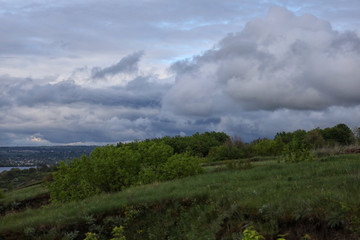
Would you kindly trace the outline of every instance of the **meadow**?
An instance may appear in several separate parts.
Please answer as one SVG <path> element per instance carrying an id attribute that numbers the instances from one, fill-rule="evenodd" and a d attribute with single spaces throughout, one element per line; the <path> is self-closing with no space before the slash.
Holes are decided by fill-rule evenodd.
<path id="1" fill-rule="evenodd" d="M 287 239 L 358 239 L 360 231 L 360 172 L 360 154 L 350 154 L 317 158 L 311 161 L 291 162 L 280 162 L 275 159 L 230 161 L 223 163 L 205 165 L 205 173 L 174 180 L 131 187 L 119 192 L 101 194 L 79 201 L 46 205 L 42 207 L 7 214 L 0 218 L 0 235 L 2 239 L 85 239 L 85 234 L 89 232 L 96 233 L 99 239 L 110 239 L 112 228 L 119 226 L 123 226 L 125 239 L 244 239 L 243 230 L 250 226 L 267 239 L 277 239 L 280 235 Z M 1 202 L 10 202 L 17 198 L 22 199 L 26 198 L 26 189 L 8 194 Z M 39 195 L 44 194 L 42 186 L 40 185 L 29 191 Z"/>

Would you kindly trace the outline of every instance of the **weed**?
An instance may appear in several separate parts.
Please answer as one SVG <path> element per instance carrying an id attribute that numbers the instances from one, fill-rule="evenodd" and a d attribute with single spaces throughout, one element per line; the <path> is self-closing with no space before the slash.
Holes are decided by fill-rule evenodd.
<path id="1" fill-rule="evenodd" d="M 75 232 L 69 232 L 65 233 L 62 239 L 63 240 L 71 240 L 76 239 L 79 233 L 78 231 L 73 231 Z"/>
<path id="2" fill-rule="evenodd" d="M 112 234 L 114 238 L 110 239 L 113 240 L 126 240 L 126 237 L 124 235 L 124 227 L 122 226 L 118 226 L 120 227 L 115 227 L 112 232 Z"/>
<path id="3" fill-rule="evenodd" d="M 90 233 L 86 233 L 86 238 L 83 240 L 98 240 L 97 235 L 98 234 L 92 233 L 88 232 Z"/>
<path id="4" fill-rule="evenodd" d="M 246 240 L 258 240 L 265 239 L 264 236 L 261 235 L 257 232 L 253 226 L 249 226 L 251 227 L 247 227 L 243 232 L 243 238 L 241 239 Z"/>

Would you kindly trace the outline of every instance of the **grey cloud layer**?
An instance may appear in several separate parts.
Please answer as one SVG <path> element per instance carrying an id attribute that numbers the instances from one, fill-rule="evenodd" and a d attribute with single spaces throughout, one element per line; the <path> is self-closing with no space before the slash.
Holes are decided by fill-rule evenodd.
<path id="1" fill-rule="evenodd" d="M 92 69 L 92 78 L 99 79 L 104 78 L 107 76 L 113 76 L 120 73 L 128 73 L 126 74 L 133 73 L 137 71 L 138 71 L 138 63 L 143 54 L 143 51 L 139 51 L 129 55 L 123 58 L 117 63 L 109 67 L 107 67 L 102 69 L 98 67 Z"/>
<path id="2" fill-rule="evenodd" d="M 55 83 L 47 83 L 56 80 L 51 78 L 45 79 L 17 78 L 6 76 L 0 76 L 0 109 L 2 113 L 0 117 L 0 130 L 1 134 L 0 145 L 58 144 L 75 143 L 112 143 L 134 139 L 140 139 L 156 135 L 159 130 L 151 126 L 160 121 L 157 117 L 160 111 L 162 97 L 171 85 L 167 83 L 160 83 L 155 76 L 137 74 L 137 65 L 142 53 L 137 52 L 121 59 L 116 65 L 101 69 L 102 75 L 121 73 L 130 76 L 134 75 L 133 79 L 124 84 L 104 86 L 81 85 L 73 80 L 65 80 Z M 87 73 L 91 79 L 91 73 Z"/>
<path id="3" fill-rule="evenodd" d="M 168 108 L 176 108 L 179 113 L 193 115 L 206 115 L 226 109 L 231 105 L 232 109 L 274 110 L 284 108 L 298 110 L 320 110 L 332 106 L 354 106 L 360 104 L 360 96 L 358 92 L 360 88 L 360 70 L 357 66 L 360 61 L 360 39 L 354 32 L 339 32 L 332 30 L 330 24 L 311 15 L 296 16 L 288 10 L 278 7 L 272 7 L 266 19 L 258 19 L 250 21 L 241 32 L 229 35 L 220 41 L 216 48 L 192 59 L 174 64 L 172 68 L 177 74 L 177 81 L 166 97 L 170 105 Z"/>
<path id="4" fill-rule="evenodd" d="M 281 8 L 273 8 L 266 18 L 266 12 L 274 2 L 246 0 L 237 2 L 232 0 L 116 1 L 105 0 L 43 1 L 38 0 L 0 1 L 3 7 L 0 11 L 0 145 L 87 143 L 110 143 L 180 134 L 192 134 L 197 131 L 224 131 L 231 135 L 237 135 L 247 141 L 260 137 L 273 137 L 277 131 L 292 131 L 298 128 L 328 127 L 343 122 L 352 126 L 359 125 L 360 114 L 359 83 L 360 70 L 358 66 L 360 50 L 359 31 L 360 19 L 357 13 L 360 8 L 360 0 L 339 1 L 305 0 L 298 3 L 279 0 L 276 4 L 287 7 L 291 12 Z M 151 72 L 157 65 L 163 68 L 176 59 L 192 55 L 192 59 L 175 62 L 171 68 L 176 79 L 174 84 L 163 84 L 161 79 Z M 125 56 L 113 65 L 104 63 L 119 56 Z M 26 78 L 18 76 L 31 76 L 37 70 L 43 76 Z M 68 73 L 75 69 L 74 74 L 69 78 Z M 44 140 L 40 142 L 32 142 L 34 138 Z M 332 20 L 332 27 L 329 22 L 320 19 Z M 226 35 L 234 30 L 240 32 Z M 342 29 L 356 30 L 347 32 Z M 56 76 L 47 77 L 48 73 Z"/>
<path id="5" fill-rule="evenodd" d="M 152 43 L 151 48 L 163 49 L 163 44 L 156 43 L 165 38 L 168 45 L 176 44 L 184 46 L 184 41 L 189 40 L 200 43 L 210 36 L 214 36 L 220 32 L 225 33 L 227 27 L 226 20 L 230 14 L 234 16 L 238 14 L 237 10 L 241 12 L 241 8 L 236 10 L 229 1 L 225 1 L 221 4 L 217 1 L 174 1 L 170 2 L 162 1 L 120 1 L 116 2 L 107 0 L 101 1 L 87 1 L 78 0 L 54 4 L 48 1 L 44 1 L 38 4 L 29 4 L 27 0 L 23 3 L 5 4 L 4 10 L 0 11 L 0 32 L 5 33 L 0 40 L 0 54 L 31 54 L 57 56 L 66 54 L 79 55 L 85 53 L 96 53 L 125 52 L 129 49 L 143 49 Z M 216 26 L 215 30 L 206 28 L 206 26 Z M 174 47 L 169 47 L 169 51 L 175 51 Z M 203 6 L 207 6 L 205 12 Z"/>
<path id="6" fill-rule="evenodd" d="M 140 139 L 156 135 L 157 130 L 151 126 L 156 120 L 161 108 L 161 96 L 169 89 L 169 85 L 149 81 L 150 77 L 138 76 L 125 86 L 116 86 L 104 88 L 87 88 L 79 85 L 72 81 L 65 81 L 55 84 L 49 84 L 41 85 L 35 84 L 36 80 L 16 79 L 1 77 L 0 86 L 1 90 L 0 99 L 8 100 L 0 105 L 0 131 L 2 136 L 0 145 L 47 144 L 51 143 L 60 144 L 77 142 L 110 143 L 135 139 Z M 38 143 L 31 141 L 33 136 L 44 141 Z"/>
<path id="7" fill-rule="evenodd" d="M 144 1 L 88 1 L 80 0 L 55 2 L 27 0 L 28 1 L 1 1 L 2 8 L 0 12 L 0 32 L 3 33 L 0 39 L 0 54 L 9 55 L 45 55 L 56 57 L 71 55 L 80 56 L 86 53 L 108 53 L 119 52 L 123 53 L 128 50 L 143 49 L 154 50 L 154 55 L 160 54 L 170 59 L 170 53 L 191 54 L 197 49 L 206 46 L 237 27 L 255 16 L 261 16 L 265 14 L 268 8 L 274 5 L 273 1 L 262 1 L 244 0 L 240 2 L 229 0 L 199 0 L 195 1 L 187 0 L 162 1 L 158 0 Z M 346 3 L 332 0 L 324 2 L 323 0 L 306 0 L 298 3 L 294 3 L 290 1 L 276 1 L 275 3 L 282 6 L 297 9 L 298 13 L 311 12 L 322 17 L 335 19 L 341 22 L 352 23 L 348 27 L 357 26 L 360 22 L 357 14 L 360 8 L 360 3 L 356 0 L 347 0 Z M 193 46 L 189 48 L 189 40 Z"/>
<path id="8" fill-rule="evenodd" d="M 160 108 L 161 97 L 169 88 L 169 84 L 148 83 L 149 77 L 138 76 L 125 86 L 115 86 L 104 88 L 89 88 L 81 86 L 70 80 L 52 84 L 39 85 L 34 83 L 31 79 L 25 80 L 12 84 L 15 79 L 6 79 L 6 77 L 0 77 L 2 84 L 0 88 L 2 91 L 0 94 L 0 106 L 16 105 L 20 106 L 35 107 L 39 105 L 49 105 L 53 104 L 58 105 L 84 104 L 110 106 L 124 106 L 134 108 L 149 107 L 156 108 Z M 140 88 L 134 88 L 134 85 L 140 85 Z"/>

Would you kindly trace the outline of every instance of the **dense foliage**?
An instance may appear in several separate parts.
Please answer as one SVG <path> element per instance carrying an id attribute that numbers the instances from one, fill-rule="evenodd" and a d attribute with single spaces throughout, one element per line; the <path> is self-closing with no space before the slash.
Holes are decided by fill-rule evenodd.
<path id="1" fill-rule="evenodd" d="M 149 140 L 149 138 L 143 142 L 164 143 L 172 147 L 175 154 L 186 153 L 193 156 L 201 157 L 205 157 L 210 153 L 211 148 L 219 146 L 224 144 L 231 139 L 227 134 L 221 132 L 206 132 L 202 134 L 196 133 L 191 136 L 183 136 L 185 137 L 179 136 L 172 137 L 166 136 L 166 137 Z M 124 143 L 118 143 L 117 147 L 125 145 L 129 146 L 133 149 L 137 149 L 139 143 L 136 140 L 135 142 L 123 144 Z"/>
<path id="2" fill-rule="evenodd" d="M 226 135 L 222 133 L 214 133 L 195 134 L 193 137 L 186 138 L 196 145 L 196 147 L 187 146 L 183 149 L 177 148 L 177 153 L 172 146 L 180 146 L 182 138 L 168 138 L 140 141 L 125 144 L 121 144 L 95 148 L 89 157 L 85 156 L 71 161 L 64 161 L 59 164 L 58 171 L 53 174 L 53 180 L 49 185 L 51 200 L 54 202 L 63 202 L 83 199 L 101 192 L 112 192 L 119 191 L 132 185 L 145 184 L 160 181 L 169 180 L 197 174 L 203 171 L 200 165 L 199 155 L 207 154 L 211 147 L 222 144 Z"/>
<path id="3" fill-rule="evenodd" d="M 200 173 L 202 172 L 200 161 L 218 161 L 245 158 L 251 158 L 257 156 L 277 156 L 279 161 L 294 162 L 314 159 L 311 150 L 327 146 L 344 146 L 355 142 L 355 134 L 344 124 L 339 124 L 331 128 L 322 129 L 318 128 L 309 131 L 299 130 L 292 132 L 283 132 L 277 133 L 273 140 L 265 138 L 255 140 L 250 143 L 244 143 L 238 138 L 231 138 L 223 132 L 206 132 L 202 134 L 197 133 L 192 136 L 184 136 L 166 137 L 128 143 L 119 143 L 115 146 L 96 147 L 91 153 L 90 157 L 84 156 L 80 159 L 76 158 L 72 161 L 64 161 L 60 163 L 58 171 L 54 173 L 53 180 L 49 185 L 51 200 L 55 202 L 63 202 L 82 199 L 103 192 L 111 192 L 120 191 L 132 185 L 146 184 L 158 181 L 170 180 Z"/>
<path id="4" fill-rule="evenodd" d="M 280 156 L 283 161 L 300 161 L 308 159 L 312 159 L 311 150 L 327 147 L 342 146 L 349 145 L 355 143 L 357 138 L 359 142 L 360 136 L 358 128 L 355 129 L 355 135 L 349 127 L 344 124 L 339 124 L 331 128 L 322 129 L 318 128 L 309 131 L 301 130 L 297 130 L 293 132 L 281 132 L 276 134 L 273 140 L 265 138 L 255 140 L 250 143 L 243 143 L 238 139 L 227 139 L 225 144 L 211 148 L 208 158 L 214 161 L 218 161 L 230 159 L 245 158 L 249 158 L 257 156 Z"/>

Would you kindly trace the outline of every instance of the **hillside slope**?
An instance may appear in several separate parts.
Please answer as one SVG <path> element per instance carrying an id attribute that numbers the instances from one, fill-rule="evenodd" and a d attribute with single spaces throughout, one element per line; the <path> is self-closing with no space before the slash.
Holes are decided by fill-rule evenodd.
<path id="1" fill-rule="evenodd" d="M 110 239 L 112 229 L 116 226 L 123 226 L 126 239 L 240 239 L 242 231 L 248 226 L 252 226 L 268 239 L 276 239 L 277 234 L 284 234 L 286 239 L 328 239 L 357 239 L 360 232 L 360 164 L 360 154 L 322 158 L 314 161 L 295 163 L 278 163 L 274 161 L 259 162 L 248 164 L 237 162 L 208 169 L 207 173 L 178 180 L 133 187 L 117 193 L 100 195 L 82 201 L 56 205 L 51 204 L 43 208 L 33 209 L 6 215 L 0 218 L 0 239 L 60 239 L 64 237 L 71 239 L 84 239 L 86 231 L 95 233 L 102 239 Z"/>

